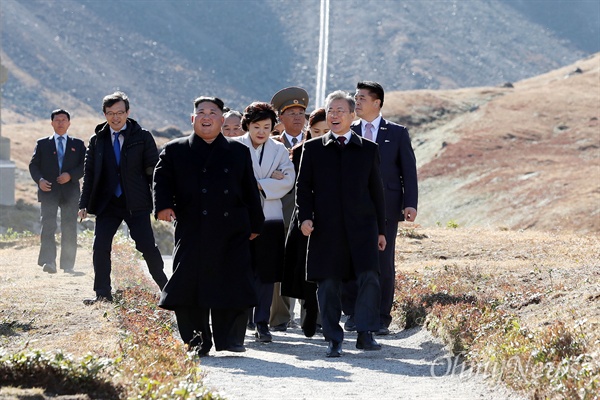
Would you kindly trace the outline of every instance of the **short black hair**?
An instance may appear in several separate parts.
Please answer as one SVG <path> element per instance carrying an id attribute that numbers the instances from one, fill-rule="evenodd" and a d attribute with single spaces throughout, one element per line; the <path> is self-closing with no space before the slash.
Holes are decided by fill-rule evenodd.
<path id="1" fill-rule="evenodd" d="M 123 101 L 125 104 L 126 111 L 129 111 L 129 101 L 128 97 L 125 93 L 120 91 L 117 91 L 113 93 L 104 97 L 103 100 L 103 113 L 105 113 L 107 108 L 111 107 L 115 104 L 120 101 Z"/>
<path id="2" fill-rule="evenodd" d="M 214 97 L 204 96 L 200 96 L 194 100 L 194 110 L 196 110 L 199 105 L 200 104 L 204 102 L 210 102 L 216 105 L 220 110 L 222 113 L 224 110 L 224 103 L 220 98 Z"/>
<path id="3" fill-rule="evenodd" d="M 61 109 L 57 109 L 51 112 L 51 121 L 53 121 L 55 116 L 61 114 L 62 114 L 66 115 L 69 121 L 71 117 L 69 112 L 67 110 Z"/>
<path id="4" fill-rule="evenodd" d="M 383 106 L 384 100 L 384 90 L 382 86 L 378 82 L 372 81 L 360 81 L 357 85 L 357 90 L 364 89 L 368 90 L 370 94 L 374 96 L 375 98 L 380 100 L 380 108 L 384 107 Z"/>
<path id="5" fill-rule="evenodd" d="M 247 106 L 244 112 L 242 119 L 242 129 L 247 132 L 248 130 L 248 125 L 253 122 L 261 121 L 263 120 L 270 119 L 272 124 L 270 129 L 273 129 L 277 122 L 277 115 L 275 110 L 270 103 L 262 102 L 254 102 Z"/>

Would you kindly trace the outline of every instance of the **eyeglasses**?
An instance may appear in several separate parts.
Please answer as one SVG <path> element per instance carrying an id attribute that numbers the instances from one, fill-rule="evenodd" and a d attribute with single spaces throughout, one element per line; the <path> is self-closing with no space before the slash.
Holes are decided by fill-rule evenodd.
<path id="1" fill-rule="evenodd" d="M 335 110 L 329 109 L 331 110 L 327 110 L 327 114 L 336 115 L 343 115 L 349 113 L 349 111 L 345 110 Z"/>
<path id="2" fill-rule="evenodd" d="M 126 111 L 121 111 L 115 112 L 109 111 L 104 114 L 108 117 L 111 117 L 116 116 L 120 117 L 126 114 Z"/>

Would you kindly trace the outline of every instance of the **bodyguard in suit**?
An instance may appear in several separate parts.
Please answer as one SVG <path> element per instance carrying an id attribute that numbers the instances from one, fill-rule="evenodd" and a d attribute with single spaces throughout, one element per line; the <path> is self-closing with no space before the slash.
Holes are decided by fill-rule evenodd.
<path id="1" fill-rule="evenodd" d="M 342 309 L 341 300 L 342 282 L 353 279 L 359 282 L 355 308 L 355 318 L 358 332 L 357 349 L 378 350 L 382 347 L 374 340 L 371 332 L 379 330 L 379 306 L 380 302 L 379 271 L 379 253 L 386 248 L 385 229 L 385 209 L 383 188 L 379 168 L 379 155 L 376 143 L 361 138 L 349 129 L 354 116 L 355 101 L 347 92 L 338 91 L 330 94 L 326 99 L 327 121 L 331 130 L 328 134 L 305 142 L 296 187 L 296 201 L 301 231 L 309 239 L 306 268 L 307 280 L 317 282 L 317 296 L 322 319 L 323 334 L 329 343 L 327 357 L 340 357 L 344 332 L 339 323 Z"/>
<path id="2" fill-rule="evenodd" d="M 355 94 L 356 108 L 356 113 L 360 119 L 352 124 L 352 130 L 360 136 L 376 142 L 379 146 L 381 164 L 380 168 L 384 187 L 386 210 L 386 236 L 387 246 L 380 256 L 380 284 L 382 293 L 380 309 L 380 327 L 375 333 L 379 335 L 389 334 L 389 326 L 392 320 L 391 314 L 395 285 L 395 244 L 399 221 L 414 221 L 417 215 L 418 190 L 416 160 L 408 131 L 405 127 L 383 119 L 381 115 L 381 110 L 384 100 L 384 91 L 380 83 L 369 81 L 358 82 Z M 353 308 L 356 290 L 355 284 L 351 283 L 345 286 L 344 295 L 344 312 L 351 316 L 345 324 L 346 330 L 355 330 L 353 316 L 354 312 Z"/>
<path id="3" fill-rule="evenodd" d="M 257 182 L 254 176 L 250 151 L 244 144 L 226 138 L 220 133 L 223 120 L 223 101 L 214 97 L 199 97 L 194 101 L 193 134 L 169 142 L 161 153 L 154 175 L 154 200 L 158 220 L 170 222 L 175 221 L 175 248 L 173 262 L 174 272 L 161 294 L 160 307 L 175 311 L 179 331 L 183 342 L 200 356 L 207 356 L 214 343 L 217 351 L 243 352 L 248 308 L 257 304 L 251 256 L 250 243 L 261 231 L 264 221 Z M 212 316 L 212 332 L 208 322 Z"/>
<path id="4" fill-rule="evenodd" d="M 158 159 L 158 153 L 155 141 L 150 132 L 142 128 L 135 120 L 128 118 L 130 112 L 128 96 L 124 93 L 116 92 L 103 98 L 103 111 L 107 121 L 95 127 L 95 133 L 90 139 L 85 160 L 83 186 L 79 204 L 79 218 L 86 218 L 88 214 L 96 214 L 96 221 L 93 246 L 94 282 L 95 298 L 83 300 L 85 305 L 93 304 L 98 301 L 112 301 L 111 286 L 111 251 L 113 238 L 122 222 L 126 222 L 131 236 L 136 244 L 136 249 L 141 252 L 153 279 L 162 290 L 168 279 L 163 271 L 164 263 L 155 242 L 150 220 L 150 214 L 153 207 L 151 189 L 153 171 Z"/>
<path id="5" fill-rule="evenodd" d="M 57 252 L 55 238 L 55 233 L 57 229 L 57 214 L 59 206 L 61 210 L 61 244 L 60 267 L 65 272 L 73 272 L 77 246 L 77 214 L 80 189 L 79 179 L 83 176 L 83 171 L 85 152 L 85 143 L 80 139 L 70 137 L 67 133 L 70 126 L 70 115 L 68 111 L 61 109 L 51 112 L 51 124 L 54 129 L 53 136 L 38 139 L 29 167 L 31 176 L 38 186 L 38 200 L 41 204 L 41 245 L 38 260 L 38 265 L 43 266 L 43 271 L 50 273 L 56 273 L 56 258 Z"/>

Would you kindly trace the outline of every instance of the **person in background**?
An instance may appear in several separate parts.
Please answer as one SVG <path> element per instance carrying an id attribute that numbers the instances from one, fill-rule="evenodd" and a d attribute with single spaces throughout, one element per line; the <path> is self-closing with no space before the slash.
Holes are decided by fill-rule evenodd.
<path id="1" fill-rule="evenodd" d="M 241 121 L 242 115 L 239 111 L 231 110 L 223 113 L 224 121 L 222 128 L 222 132 L 224 136 L 229 137 L 236 137 L 244 135 L 244 132 L 241 126 Z"/>
<path id="2" fill-rule="evenodd" d="M 261 196 L 262 207 L 265 218 L 265 223 L 261 236 L 253 241 L 251 246 L 253 258 L 253 264 L 256 276 L 256 285 L 258 297 L 258 304 L 254 310 L 253 320 L 256 326 L 255 336 L 257 341 L 264 342 L 273 341 L 268 326 L 275 282 L 280 282 L 282 278 L 285 239 L 284 220 L 281 198 L 291 190 L 295 181 L 295 174 L 294 167 L 289 157 L 289 152 L 282 143 L 271 139 L 270 135 L 277 118 L 275 111 L 269 103 L 255 102 L 245 108 L 242 120 L 242 129 L 248 133 L 241 137 L 235 139 L 242 142 L 250 149 L 254 173 Z"/>
<path id="3" fill-rule="evenodd" d="M 95 128 L 95 133 L 90 139 L 85 158 L 83 186 L 79 202 L 79 216 L 82 220 L 89 214 L 96 214 L 93 248 L 94 284 L 95 298 L 84 299 L 84 304 L 90 305 L 100 301 L 112 302 L 111 271 L 111 251 L 113 238 L 122 222 L 125 221 L 137 250 L 141 252 L 152 277 L 161 290 L 166 283 L 167 278 L 163 270 L 164 264 L 159 250 L 155 243 L 150 218 L 153 206 L 151 188 L 153 171 L 158 159 L 157 146 L 151 133 L 143 128 L 133 119 L 129 118 L 130 110 L 129 98 L 121 91 L 103 97 L 103 110 L 106 120 Z"/>
<path id="4" fill-rule="evenodd" d="M 41 204 L 41 245 L 37 264 L 43 267 L 43 271 L 52 274 L 57 272 L 56 265 L 57 248 L 55 238 L 57 227 L 57 215 L 59 207 L 61 211 L 61 243 L 60 268 L 65 272 L 74 272 L 74 266 L 77 248 L 77 223 L 78 203 L 80 192 L 80 185 L 79 181 L 83 175 L 85 152 L 85 145 L 82 140 L 72 137 L 67 134 L 70 124 L 70 113 L 63 109 L 58 109 L 51 112 L 51 124 L 54 130 L 53 135 L 38 140 L 29 166 L 30 175 L 38 187 L 38 200 Z"/>
<path id="5" fill-rule="evenodd" d="M 297 207 L 293 212 L 286 239 L 284 270 L 283 280 L 281 284 L 281 291 L 282 295 L 304 300 L 303 305 L 305 312 L 301 322 L 301 328 L 306 337 L 313 337 L 320 325 L 316 292 L 317 288 L 316 283 L 306 281 L 306 257 L 308 238 L 299 230 Z M 313 111 L 309 117 L 309 130 L 311 138 L 319 138 L 330 131 L 326 120 L 326 112 L 324 108 L 320 108 Z M 302 144 L 299 144 L 291 150 L 291 157 L 296 173 L 298 172 L 302 151 Z"/>
<path id="6" fill-rule="evenodd" d="M 178 328 L 183 342 L 200 356 L 207 356 L 214 343 L 217 351 L 245 352 L 244 341 L 248 309 L 257 303 L 251 259 L 250 244 L 261 232 L 264 219 L 258 187 L 252 167 L 252 159 L 248 148 L 234 140 L 225 138 L 221 133 L 223 121 L 223 102 L 219 98 L 202 96 L 195 99 L 192 120 L 194 132 L 189 136 L 173 140 L 164 147 L 154 173 L 154 201 L 157 218 L 162 221 L 175 222 L 175 248 L 173 258 L 173 274 L 162 291 L 159 306 L 175 312 Z M 212 330 L 209 322 L 212 318 Z"/>
<path id="7" fill-rule="evenodd" d="M 385 229 L 385 209 L 383 188 L 379 168 L 379 155 L 376 143 L 361 138 L 349 129 L 354 118 L 354 98 L 341 90 L 328 95 L 326 99 L 327 121 L 331 131 L 325 135 L 305 142 L 296 187 L 296 201 L 301 232 L 309 238 L 306 267 L 307 280 L 316 282 L 319 308 L 321 314 L 324 337 L 329 342 L 326 357 L 337 357 L 341 355 L 344 332 L 339 323 L 342 310 L 341 297 L 342 283 L 347 280 L 356 279 L 358 287 L 355 309 L 355 316 L 358 333 L 356 348 L 364 350 L 380 350 L 381 346 L 373 339 L 372 332 L 379 328 L 379 316 L 380 292 L 378 275 L 379 271 L 378 254 L 386 248 Z"/>
<path id="8" fill-rule="evenodd" d="M 405 127 L 383 119 L 381 113 L 384 100 L 384 91 L 380 83 L 369 81 L 358 82 L 355 94 L 356 112 L 360 120 L 354 122 L 351 127 L 354 132 L 361 136 L 378 143 L 381 162 L 380 167 L 384 187 L 386 210 L 386 234 L 387 246 L 380 256 L 380 283 L 382 294 L 380 308 L 380 326 L 375 335 L 387 335 L 392 318 L 391 313 L 395 288 L 395 245 L 399 221 L 405 221 L 414 222 L 417 215 L 418 189 L 416 161 L 408 130 Z M 356 285 L 353 281 L 344 286 L 344 313 L 349 316 L 344 325 L 346 330 L 351 331 L 356 329 L 353 316 L 356 296 Z"/>
<path id="9" fill-rule="evenodd" d="M 279 139 L 284 145 L 289 150 L 304 140 L 305 116 L 305 111 L 308 106 L 309 100 L 309 96 L 305 89 L 298 87 L 288 87 L 277 92 L 271 99 L 271 103 L 278 114 L 279 119 L 285 128 L 281 133 Z M 285 331 L 288 327 L 295 327 L 294 314 L 294 309 L 295 303 L 294 299 L 281 295 L 280 283 L 279 282 L 274 285 L 273 299 L 271 309 L 270 322 L 271 330 L 278 331 Z M 293 188 L 289 193 L 282 198 L 285 232 L 288 230 L 294 206 L 294 202 L 295 192 Z"/>

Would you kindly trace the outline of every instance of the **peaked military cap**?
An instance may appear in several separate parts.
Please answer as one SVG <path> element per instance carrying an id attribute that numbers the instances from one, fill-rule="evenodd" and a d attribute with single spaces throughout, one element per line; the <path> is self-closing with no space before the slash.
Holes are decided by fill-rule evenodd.
<path id="1" fill-rule="evenodd" d="M 307 108 L 309 101 L 309 97 L 307 92 L 305 89 L 298 87 L 289 87 L 283 89 L 279 91 L 272 97 L 271 102 L 273 106 L 280 114 L 284 112 L 287 108 L 299 106 L 305 109 Z"/>

